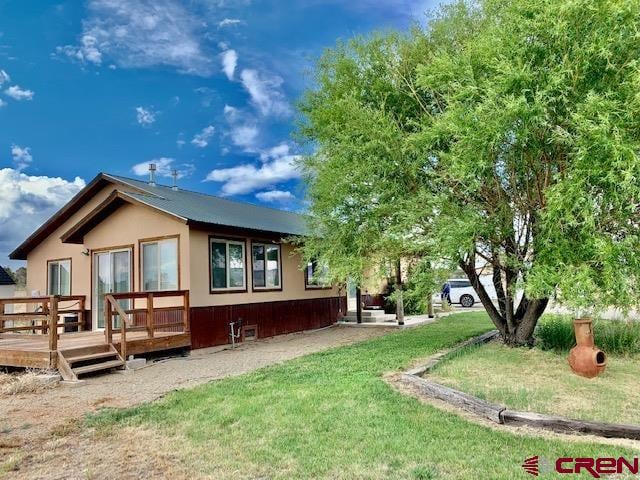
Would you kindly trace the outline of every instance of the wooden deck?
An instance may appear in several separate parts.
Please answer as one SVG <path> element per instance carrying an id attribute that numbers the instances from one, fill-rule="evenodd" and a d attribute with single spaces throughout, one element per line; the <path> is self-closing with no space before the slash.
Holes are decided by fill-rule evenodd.
<path id="1" fill-rule="evenodd" d="M 0 366 L 5 366 L 31 368 L 50 368 L 53 362 L 53 352 L 49 350 L 48 337 L 40 335 L 0 334 Z M 134 355 L 190 347 L 191 342 L 190 333 L 174 332 L 155 332 L 154 338 L 148 339 L 146 332 L 127 332 L 127 349 L 128 355 Z M 79 332 L 61 334 L 58 341 L 58 351 L 64 354 L 84 349 L 106 345 L 104 332 Z M 113 334 L 113 346 L 121 352 L 121 334 Z"/>
<path id="2" fill-rule="evenodd" d="M 19 297 L 11 299 L 0 299 L 0 366 L 48 369 L 57 369 L 65 380 L 76 381 L 79 375 L 116 368 L 125 368 L 128 356 L 191 347 L 189 300 L 189 291 L 163 291 L 159 292 L 130 292 L 104 295 L 104 331 L 83 331 L 84 297 Z M 5 305 L 24 304 L 20 312 L 6 311 Z M 70 312 L 75 314 L 76 321 L 60 320 Z M 65 332 L 70 326 L 77 328 L 78 332 Z M 155 299 L 160 299 L 161 305 L 156 305 Z M 77 302 L 69 307 L 69 302 Z M 82 308 L 77 308 L 78 302 Z"/>

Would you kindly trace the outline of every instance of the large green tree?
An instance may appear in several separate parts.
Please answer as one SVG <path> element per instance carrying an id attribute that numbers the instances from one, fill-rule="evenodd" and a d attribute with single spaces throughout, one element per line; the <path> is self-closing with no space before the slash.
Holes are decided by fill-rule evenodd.
<path id="1" fill-rule="evenodd" d="M 300 102 L 304 118 L 299 133 L 316 150 L 301 161 L 307 177 L 313 231 L 304 253 L 328 261 L 336 279 L 359 275 L 365 265 L 380 257 L 419 253 L 435 262 L 450 261 L 460 266 L 470 279 L 490 317 L 509 345 L 531 344 L 534 330 L 552 295 L 579 308 L 615 305 L 627 308 L 640 304 L 640 158 L 640 0 L 488 0 L 445 6 L 433 16 L 426 29 L 353 40 L 326 52 L 316 67 L 315 86 Z M 498 300 L 495 306 L 479 280 L 476 266 L 490 264 Z"/>

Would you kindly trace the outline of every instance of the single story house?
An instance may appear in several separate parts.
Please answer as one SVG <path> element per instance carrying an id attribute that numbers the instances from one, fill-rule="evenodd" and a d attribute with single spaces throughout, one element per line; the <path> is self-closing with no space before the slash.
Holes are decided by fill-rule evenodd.
<path id="1" fill-rule="evenodd" d="M 315 264 L 302 265 L 302 259 L 288 239 L 307 233 L 305 218 L 298 214 L 230 200 L 200 193 L 105 173 L 100 173 L 81 191 L 10 254 L 10 259 L 27 261 L 27 293 L 33 297 L 56 295 L 83 298 L 82 330 L 100 331 L 105 328 L 105 294 L 124 292 L 188 291 L 188 307 L 190 315 L 190 344 L 193 349 L 230 343 L 230 323 L 243 319 L 237 340 L 266 337 L 332 325 L 346 308 L 346 300 L 337 287 L 322 284 L 317 278 Z"/>

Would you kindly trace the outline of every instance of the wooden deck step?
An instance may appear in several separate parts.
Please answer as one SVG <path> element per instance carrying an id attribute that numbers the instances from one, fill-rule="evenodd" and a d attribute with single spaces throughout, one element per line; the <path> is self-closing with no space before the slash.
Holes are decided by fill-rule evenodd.
<path id="1" fill-rule="evenodd" d="M 102 342 L 98 344 L 82 346 L 83 347 L 65 348 L 59 348 L 66 358 L 72 358 L 87 355 L 99 353 L 115 351 L 110 344 Z"/>
<path id="2" fill-rule="evenodd" d="M 122 360 L 119 359 L 115 360 L 110 361 L 97 363 L 75 368 L 72 369 L 76 376 L 94 372 L 116 368 L 123 366 L 126 363 Z"/>
<path id="3" fill-rule="evenodd" d="M 118 357 L 118 353 L 114 351 L 104 351 L 106 352 L 93 353 L 76 356 L 68 356 L 64 353 L 68 363 L 71 365 L 82 362 Z"/>
<path id="4" fill-rule="evenodd" d="M 58 352 L 58 359 L 57 366 L 64 380 L 74 382 L 78 381 L 78 376 L 89 373 L 105 371 L 124 366 L 125 362 L 113 344 L 100 344 L 64 350 Z"/>

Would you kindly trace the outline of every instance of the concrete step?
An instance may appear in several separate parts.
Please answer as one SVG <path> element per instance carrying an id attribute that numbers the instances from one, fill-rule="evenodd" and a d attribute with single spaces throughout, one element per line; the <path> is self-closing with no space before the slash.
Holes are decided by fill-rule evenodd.
<path id="1" fill-rule="evenodd" d="M 384 310 L 380 309 L 381 310 L 362 310 L 362 316 L 365 317 L 378 317 L 387 315 Z M 347 314 L 348 315 L 356 316 L 358 312 L 354 311 L 348 311 Z"/>
<path id="2" fill-rule="evenodd" d="M 384 315 L 367 316 L 363 315 L 362 318 L 363 323 L 376 323 L 395 322 L 397 317 L 393 314 L 382 314 Z M 357 318 L 356 314 L 349 314 L 343 317 L 341 321 L 350 322 L 357 322 Z"/>

